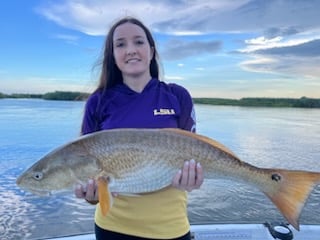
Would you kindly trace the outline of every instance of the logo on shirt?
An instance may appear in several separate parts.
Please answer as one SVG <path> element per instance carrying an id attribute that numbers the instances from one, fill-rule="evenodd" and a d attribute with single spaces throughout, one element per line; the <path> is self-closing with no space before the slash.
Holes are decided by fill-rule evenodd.
<path id="1" fill-rule="evenodd" d="M 175 110 L 173 109 L 165 109 L 161 108 L 159 109 L 155 109 L 153 110 L 154 116 L 159 115 L 173 115 L 175 114 Z"/>

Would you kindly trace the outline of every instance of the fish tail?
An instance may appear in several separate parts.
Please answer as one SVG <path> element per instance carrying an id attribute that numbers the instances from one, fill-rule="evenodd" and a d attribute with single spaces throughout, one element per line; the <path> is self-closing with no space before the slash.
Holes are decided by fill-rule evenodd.
<path id="1" fill-rule="evenodd" d="M 299 230 L 299 218 L 300 214 L 309 195 L 313 189 L 320 181 L 320 173 L 303 171 L 280 170 L 271 170 L 270 177 L 274 183 L 279 184 L 276 191 L 264 191 L 265 193 L 277 207 L 288 221 L 295 229 Z"/>
<path id="2" fill-rule="evenodd" d="M 103 177 L 99 177 L 98 180 L 98 194 L 101 211 L 104 217 L 105 216 L 106 216 L 110 210 L 112 206 L 113 202 L 113 198 L 112 195 L 109 190 L 108 185 L 108 181 Z"/>

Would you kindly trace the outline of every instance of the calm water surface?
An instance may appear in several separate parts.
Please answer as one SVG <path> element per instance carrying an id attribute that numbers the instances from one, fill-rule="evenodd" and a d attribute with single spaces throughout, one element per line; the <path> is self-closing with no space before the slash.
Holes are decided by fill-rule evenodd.
<path id="1" fill-rule="evenodd" d="M 24 192 L 17 188 L 15 181 L 18 175 L 42 156 L 54 148 L 78 136 L 81 122 L 84 102 L 74 102 L 14 99 L 1 99 L 0 105 L 0 239 L 6 240 L 17 239 L 39 239 L 48 237 L 89 232 L 93 231 L 93 207 L 74 197 L 72 193 L 54 196 L 47 198 L 40 198 Z M 264 108 L 227 107 L 217 106 L 196 105 L 198 132 L 215 139 L 227 146 L 243 160 L 261 167 L 274 167 L 320 171 L 320 109 Z M 230 181 L 206 180 L 202 188 L 191 193 L 189 199 L 189 214 L 191 223 L 244 223 L 262 223 L 268 221 L 282 221 L 283 218 L 267 198 L 257 190 L 247 185 Z M 302 213 L 300 222 L 304 224 L 320 224 L 320 187 L 318 186 L 312 193 Z"/>

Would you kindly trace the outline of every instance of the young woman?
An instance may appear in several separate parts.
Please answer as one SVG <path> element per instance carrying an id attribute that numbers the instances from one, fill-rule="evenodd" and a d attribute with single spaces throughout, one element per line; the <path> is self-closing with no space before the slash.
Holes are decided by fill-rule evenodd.
<path id="1" fill-rule="evenodd" d="M 114 24 L 111 28 L 106 39 L 99 85 L 89 98 L 86 104 L 82 127 L 82 135 L 101 130 L 117 128 L 179 128 L 195 132 L 195 115 L 191 97 L 187 90 L 177 84 L 167 84 L 159 80 L 159 68 L 157 60 L 157 52 L 154 40 L 150 32 L 139 20 L 132 18 L 124 18 Z M 191 191 L 200 187 L 203 181 L 203 174 L 201 166 L 193 160 L 185 162 L 180 171 L 173 177 L 172 186 L 160 191 L 135 197 L 117 195 L 112 208 L 106 217 L 102 215 L 100 205 L 97 204 L 95 215 L 95 231 L 97 239 L 190 239 L 189 224 L 187 216 L 187 196 L 186 191 Z M 75 190 L 75 196 L 86 199 L 89 203 L 98 203 L 97 188 L 94 180 L 89 180 L 86 186 L 78 185 Z"/>

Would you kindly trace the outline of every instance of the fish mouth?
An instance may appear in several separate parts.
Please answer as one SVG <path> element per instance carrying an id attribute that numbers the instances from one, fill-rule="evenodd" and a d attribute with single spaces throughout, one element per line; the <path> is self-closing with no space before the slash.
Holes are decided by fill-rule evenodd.
<path id="1" fill-rule="evenodd" d="M 30 192 L 35 195 L 42 196 L 42 197 L 51 196 L 52 194 L 53 193 L 49 190 L 40 189 L 27 187 L 18 184 L 18 185 L 22 190 L 26 192 Z"/>
<path id="2" fill-rule="evenodd" d="M 26 183 L 25 179 L 25 175 L 22 175 L 18 177 L 16 181 L 17 186 L 23 190 L 23 191 L 27 192 L 31 192 L 33 194 L 40 196 L 48 196 L 52 195 L 52 192 L 50 190 L 46 189 L 41 189 L 37 188 L 31 184 Z"/>
<path id="3" fill-rule="evenodd" d="M 31 189 L 29 187 L 28 191 L 35 195 L 43 197 L 48 197 L 52 195 L 52 192 L 47 190 Z"/>

